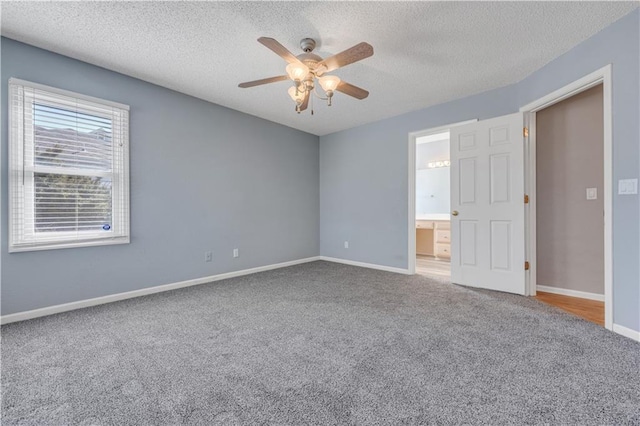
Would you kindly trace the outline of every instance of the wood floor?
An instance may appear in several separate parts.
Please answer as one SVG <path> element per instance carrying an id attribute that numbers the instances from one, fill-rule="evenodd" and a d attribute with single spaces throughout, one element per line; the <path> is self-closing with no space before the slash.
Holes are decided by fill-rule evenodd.
<path id="1" fill-rule="evenodd" d="M 535 299 L 558 308 L 604 327 L 604 302 L 543 292 L 537 292 Z M 416 266 L 416 273 L 423 275 L 434 275 L 444 277 L 450 277 L 450 262 L 443 260 L 437 259 L 431 256 L 417 255 Z"/>
<path id="2" fill-rule="evenodd" d="M 553 306 L 578 316 L 586 320 L 590 321 L 604 327 L 604 302 L 597 301 L 543 292 L 537 292 L 535 299 Z"/>
<path id="3" fill-rule="evenodd" d="M 450 277 L 450 263 L 449 261 L 437 259 L 433 256 L 417 255 L 416 262 L 416 273 L 423 275 L 434 275 L 446 277 Z"/>

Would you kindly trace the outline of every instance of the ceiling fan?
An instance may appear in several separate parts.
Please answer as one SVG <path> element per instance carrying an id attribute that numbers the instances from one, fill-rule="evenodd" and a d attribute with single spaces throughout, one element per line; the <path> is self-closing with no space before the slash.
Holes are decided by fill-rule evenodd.
<path id="1" fill-rule="evenodd" d="M 296 112 L 300 113 L 308 108 L 309 100 L 312 94 L 323 100 L 330 106 L 335 91 L 341 92 L 360 100 L 365 98 L 369 95 L 368 91 L 343 81 L 337 76 L 324 74 L 374 55 L 373 54 L 373 47 L 364 41 L 342 52 L 324 59 L 317 55 L 312 53 L 316 46 L 315 40 L 308 38 L 301 39 L 300 46 L 305 53 L 295 56 L 275 39 L 267 37 L 259 37 L 259 42 L 280 56 L 288 62 L 286 69 L 287 74 L 238 84 L 239 88 L 247 88 L 265 84 L 288 80 L 293 80 L 294 84 L 287 92 L 296 104 Z M 317 82 L 325 92 L 324 98 L 316 90 Z"/>

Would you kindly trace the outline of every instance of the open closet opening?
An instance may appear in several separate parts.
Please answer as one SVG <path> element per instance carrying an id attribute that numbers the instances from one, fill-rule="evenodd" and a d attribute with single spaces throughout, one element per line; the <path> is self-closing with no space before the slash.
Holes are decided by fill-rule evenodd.
<path id="1" fill-rule="evenodd" d="M 539 300 L 554 305 L 598 324 L 604 326 L 605 275 L 604 170 L 604 140 L 603 85 L 599 84 L 536 112 L 535 123 L 535 178 L 536 220 L 535 228 L 537 271 L 536 296 Z"/>

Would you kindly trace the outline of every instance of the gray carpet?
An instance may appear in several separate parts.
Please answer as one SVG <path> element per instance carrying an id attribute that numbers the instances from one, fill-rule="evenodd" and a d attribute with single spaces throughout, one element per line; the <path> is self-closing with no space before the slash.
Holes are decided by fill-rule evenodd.
<path id="1" fill-rule="evenodd" d="M 422 276 L 411 277 L 324 262 L 307 264 L 2 326 L 2 424 L 63 425 L 134 425 L 341 424 L 640 424 L 640 344 L 528 298 L 457 287 Z"/>

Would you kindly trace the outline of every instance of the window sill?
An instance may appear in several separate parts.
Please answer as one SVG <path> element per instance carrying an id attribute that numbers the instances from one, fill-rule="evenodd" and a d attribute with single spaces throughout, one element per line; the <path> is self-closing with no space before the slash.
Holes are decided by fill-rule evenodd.
<path id="1" fill-rule="evenodd" d="M 38 251 L 60 249 L 86 247 L 122 244 L 130 244 L 130 238 L 128 237 L 120 237 L 107 239 L 80 241 L 53 243 L 44 245 L 31 245 L 13 246 L 9 245 L 8 252 L 11 253 Z"/>

